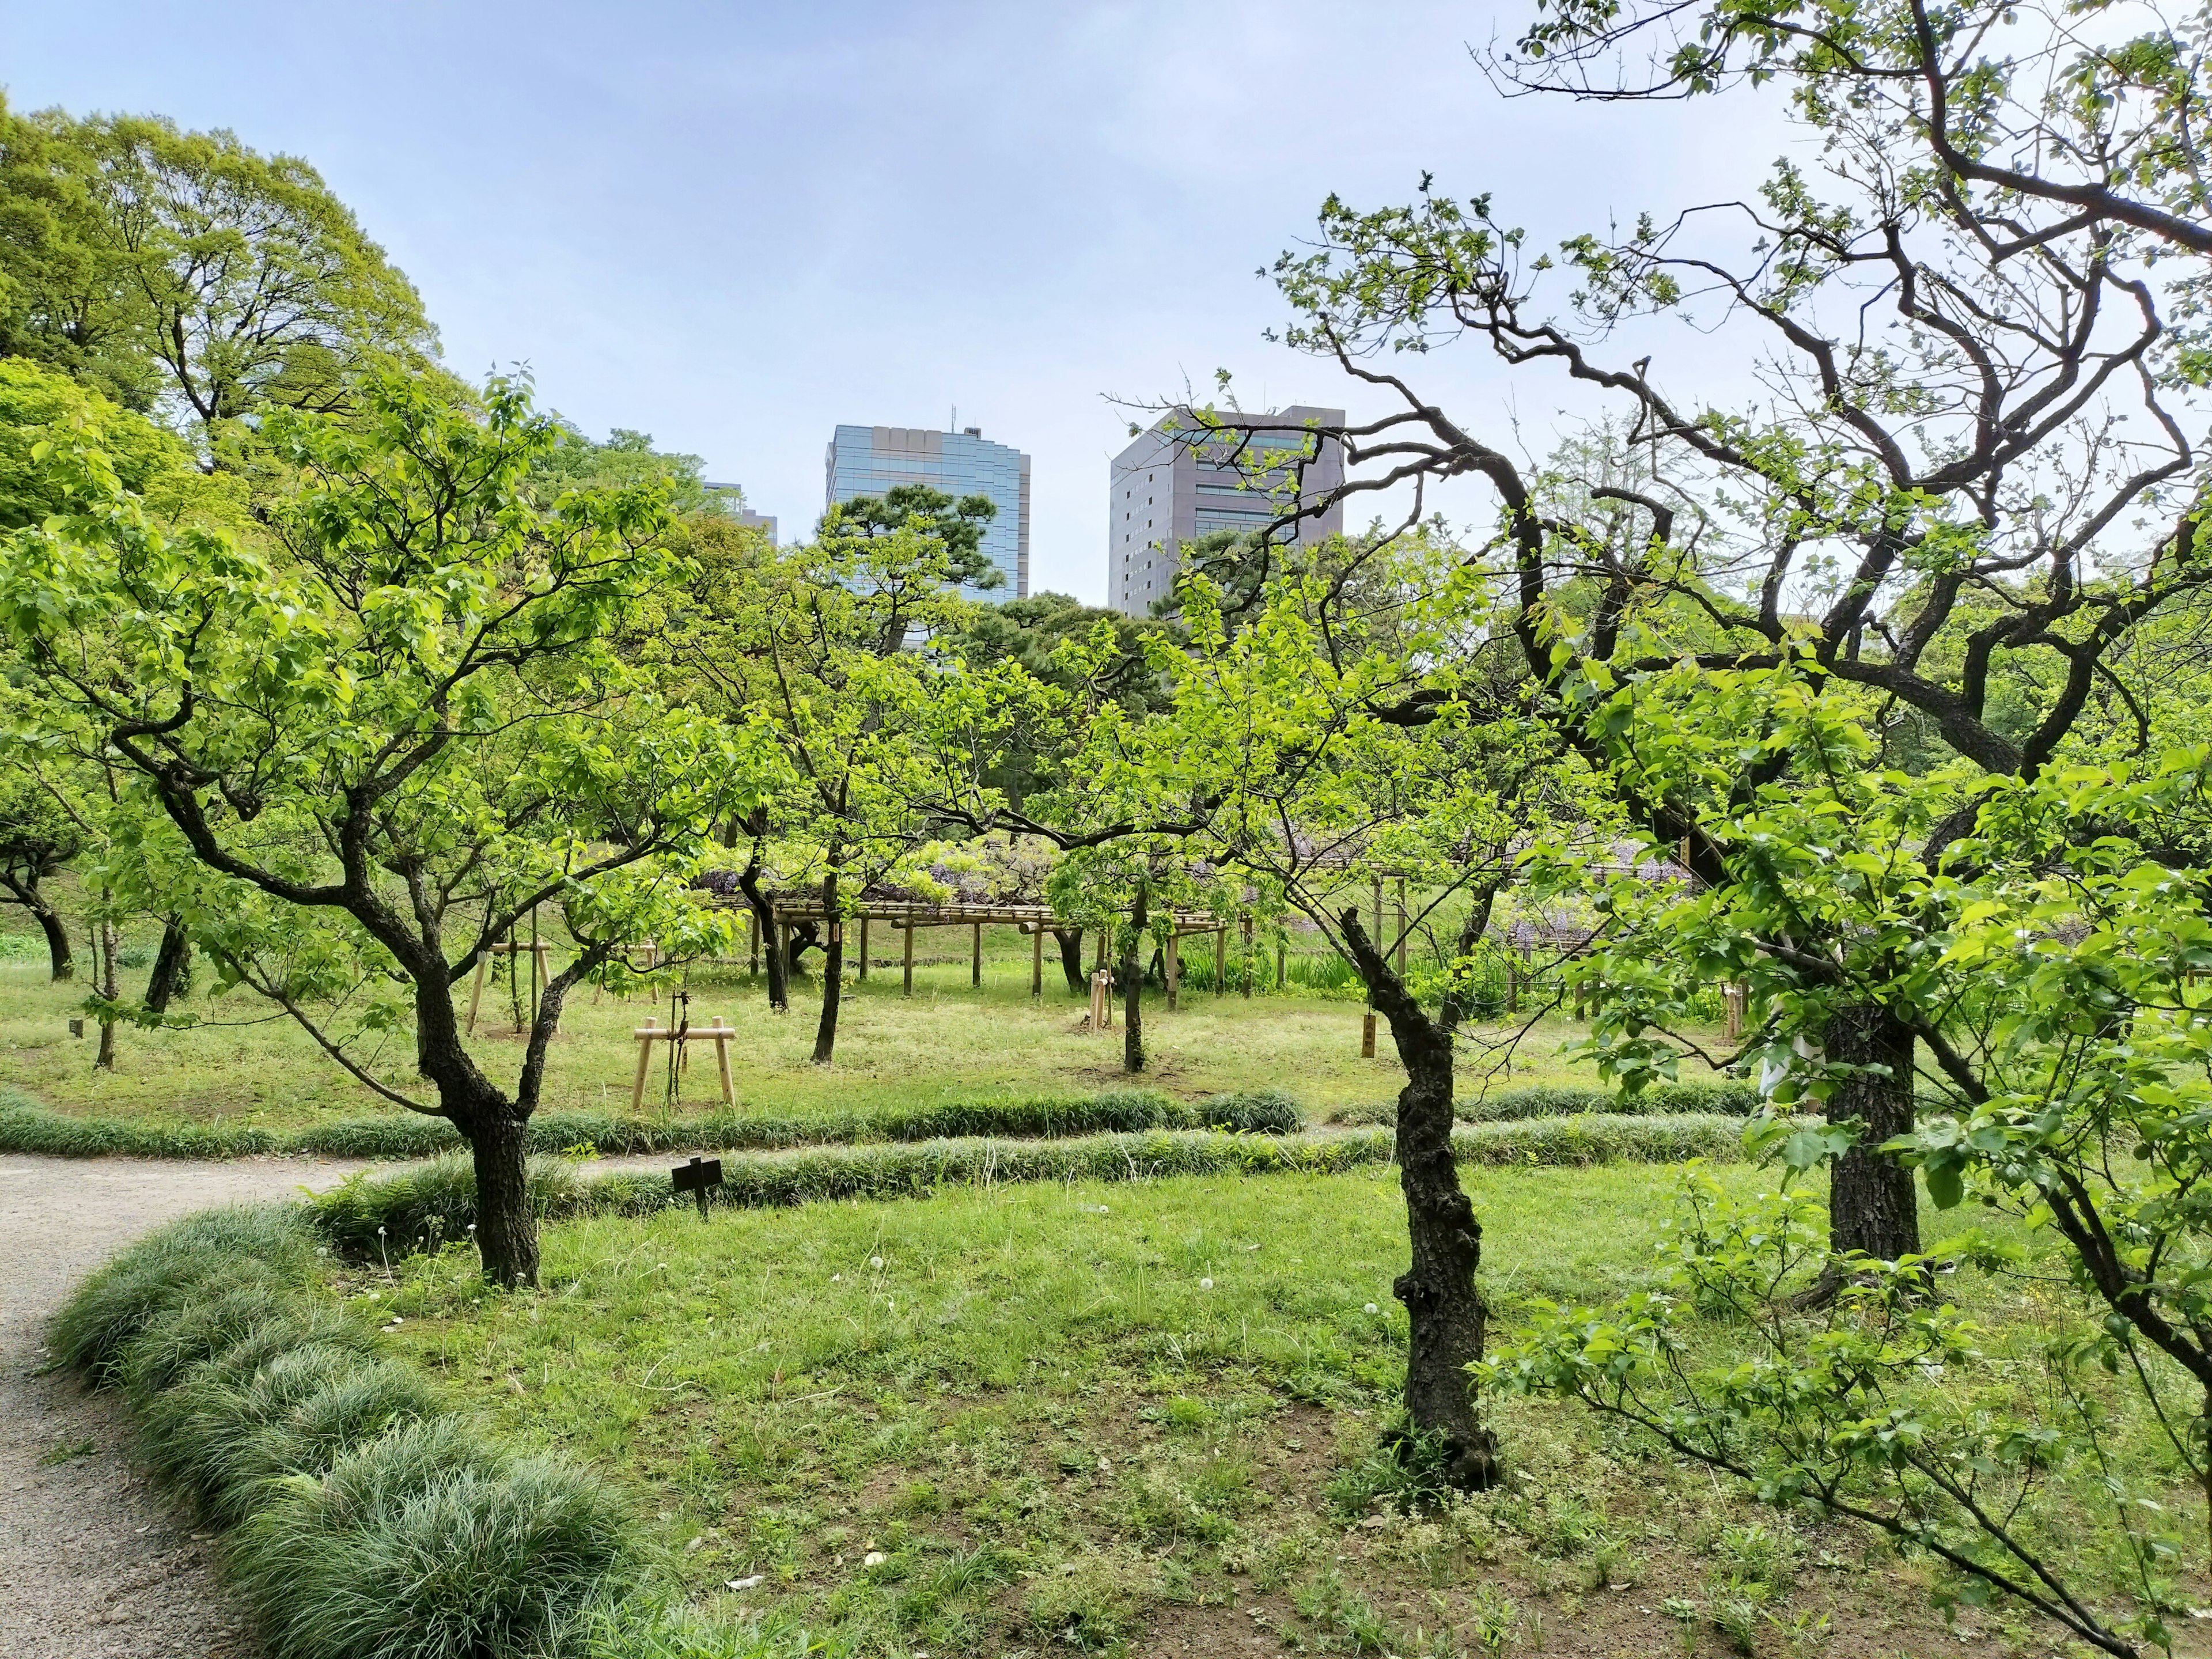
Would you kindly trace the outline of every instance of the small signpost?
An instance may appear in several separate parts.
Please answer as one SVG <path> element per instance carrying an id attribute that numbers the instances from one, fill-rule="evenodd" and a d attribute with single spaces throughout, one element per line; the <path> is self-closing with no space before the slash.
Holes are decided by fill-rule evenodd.
<path id="1" fill-rule="evenodd" d="M 675 1192 L 694 1194 L 702 1223 L 708 1218 L 709 1190 L 723 1184 L 722 1165 L 719 1159 L 704 1160 L 694 1155 L 686 1164 L 675 1167 L 671 1172 Z"/>

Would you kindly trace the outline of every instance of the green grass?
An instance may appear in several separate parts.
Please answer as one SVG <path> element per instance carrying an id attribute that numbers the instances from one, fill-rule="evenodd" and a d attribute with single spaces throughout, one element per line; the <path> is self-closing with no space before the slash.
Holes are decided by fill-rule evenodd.
<path id="1" fill-rule="evenodd" d="M 1360 1059 L 1358 1002 L 1324 990 L 1225 997 L 1188 980 L 1175 1013 L 1155 988 L 1146 998 L 1146 1028 L 1152 1063 L 1133 1081 L 1121 1071 L 1121 1033 L 1081 1030 L 1087 1000 L 1071 995 L 1049 958 L 1042 999 L 1029 997 L 1030 945 L 1013 929 L 986 929 L 985 984 L 971 989 L 964 942 L 947 933 L 917 971 L 916 995 L 906 1000 L 882 938 L 872 940 L 878 965 L 865 984 L 848 983 L 834 1067 L 810 1064 L 820 985 L 811 975 L 798 981 L 793 1014 L 771 1014 L 761 983 L 738 969 L 692 970 L 690 1017 L 696 1025 L 721 1016 L 739 1032 L 731 1047 L 738 1116 L 781 1122 L 838 1121 L 991 1102 L 1083 1097 L 1136 1083 L 1182 1102 L 1256 1091 L 1288 1090 L 1314 1117 L 1390 1100 L 1403 1079 L 1386 1036 L 1376 1059 Z M 199 988 L 179 1007 L 204 1023 L 185 1030 L 118 1030 L 114 1073 L 93 1071 L 94 1038 L 67 1036 L 85 987 L 47 982 L 42 951 L 0 950 L 0 1073 L 32 1097 L 66 1116 L 205 1137 L 209 1151 L 263 1149 L 303 1128 L 369 1119 L 406 1121 L 318 1052 L 303 1033 L 246 993 L 212 1000 Z M 549 1061 L 542 1110 L 627 1120 L 638 1048 L 629 1034 L 649 1015 L 668 1024 L 667 1000 L 600 999 L 586 989 L 573 1000 Z M 1545 1020 L 1519 1044 L 1498 1085 L 1593 1081 L 1566 1066 L 1558 1051 L 1582 1029 L 1565 1020 Z M 720 1110 L 712 1049 L 696 1050 L 672 1108 L 662 1049 L 655 1052 L 642 1120 Z M 472 1048 L 489 1076 L 511 1087 L 522 1058 L 507 987 L 488 985 Z M 420 1090 L 404 1032 L 362 1050 L 374 1072 L 397 1088 Z M 143 989 L 144 969 L 119 975 L 125 997 Z M 371 1138 L 357 1134 L 328 1149 L 346 1154 Z M 1466 1093 L 1480 1086 L 1470 1060 Z M 471 988 L 455 993 L 465 1016 Z"/>
<path id="2" fill-rule="evenodd" d="M 487 1291 L 462 1250 L 356 1273 L 355 1303 L 400 1319 L 392 1340 L 526 1441 L 624 1471 L 651 1492 L 659 1536 L 696 1601 L 726 1626 L 742 1611 L 864 1654 L 1070 1651 L 1683 1652 L 1668 1602 L 1687 1609 L 1716 1653 L 1735 1618 L 1762 1654 L 2004 1652 L 2033 1628 L 2004 1609 L 1961 1613 L 1972 1646 L 1945 1632 L 1922 1576 L 1847 1528 L 1754 1509 L 1712 1481 L 1560 1402 L 1503 1402 L 1495 1409 L 1510 1470 L 1500 1491 L 1428 1512 L 1396 1507 L 1407 1472 L 1379 1449 L 1401 1372 L 1406 1322 L 1389 1291 L 1406 1250 L 1395 1170 L 1382 1166 L 1327 1173 L 949 1189 L 925 1198 L 720 1213 L 707 1225 L 686 1212 L 561 1221 L 545 1231 L 545 1291 L 520 1297 Z M 1646 1284 L 1673 1181 L 1666 1171 L 1623 1165 L 1571 1170 L 1470 1168 L 1500 1337 L 1526 1298 L 1595 1299 Z M 1959 1285 L 1994 1322 L 1992 1387 L 2010 1388 L 2059 1315 L 2052 1301 L 1978 1281 Z M 1741 1191 L 1771 1178 L 1740 1167 L 1723 1178 Z"/>
<path id="3" fill-rule="evenodd" d="M 1297 1102 L 1279 1091 L 1255 1091 L 1181 1102 L 1152 1091 L 1120 1089 L 1076 1097 L 1032 1097 L 945 1102 L 801 1119 L 714 1114 L 654 1118 L 574 1111 L 538 1113 L 529 1123 L 525 1143 L 531 1152 L 613 1156 L 673 1150 L 779 1147 L 819 1144 L 916 1141 L 963 1135 L 1047 1138 L 1150 1129 L 1218 1128 L 1235 1133 L 1291 1133 L 1304 1124 Z M 204 1159 L 275 1153 L 391 1158 L 427 1158 L 459 1151 L 465 1143 L 443 1120 L 403 1113 L 315 1124 L 280 1133 L 262 1129 L 81 1117 L 52 1111 L 15 1090 L 0 1085 L 0 1151 L 67 1157 L 125 1156 Z"/>
<path id="4" fill-rule="evenodd" d="M 791 1153 L 725 1156 L 715 1203 L 740 1209 L 911 1197 L 948 1187 L 1075 1182 L 1148 1182 L 1176 1176 L 1312 1174 L 1388 1164 L 1395 1143 L 1389 1131 L 1276 1136 L 1182 1132 L 1101 1135 L 1046 1140 L 951 1139 L 910 1145 L 808 1148 Z M 1480 1124 L 1456 1131 L 1455 1147 L 1466 1167 L 1676 1164 L 1693 1158 L 1726 1162 L 1740 1156 L 1741 1125 L 1736 1119 L 1711 1115 L 1671 1117 L 1594 1116 Z M 319 1233 L 352 1256 L 384 1261 L 462 1239 L 476 1220 L 474 1179 L 467 1159 L 449 1156 L 385 1175 L 364 1171 L 306 1201 L 305 1211 Z M 691 1205 L 659 1170 L 583 1176 L 565 1160 L 537 1159 L 530 1167 L 527 1191 L 541 1221 L 596 1215 L 646 1216 Z"/>

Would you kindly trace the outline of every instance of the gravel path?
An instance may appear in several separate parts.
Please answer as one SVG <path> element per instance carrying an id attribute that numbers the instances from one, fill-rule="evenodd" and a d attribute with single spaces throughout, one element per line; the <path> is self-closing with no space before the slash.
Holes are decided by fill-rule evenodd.
<path id="1" fill-rule="evenodd" d="M 303 1185 L 323 1188 L 362 1166 L 352 1162 L 256 1159 L 209 1164 L 116 1159 L 78 1161 L 0 1155 L 0 1654 L 15 1659 L 240 1659 L 256 1652 L 240 1612 L 216 1585 L 209 1540 L 149 1484 L 130 1455 L 131 1424 L 113 1397 L 88 1395 L 75 1377 L 39 1375 L 43 1321 L 80 1277 L 147 1230 L 180 1213 L 233 1200 L 285 1198 Z"/>

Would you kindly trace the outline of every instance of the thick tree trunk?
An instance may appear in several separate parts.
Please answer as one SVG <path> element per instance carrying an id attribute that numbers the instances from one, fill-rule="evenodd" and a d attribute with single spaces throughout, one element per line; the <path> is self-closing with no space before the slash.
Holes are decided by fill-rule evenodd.
<path id="1" fill-rule="evenodd" d="M 1829 1062 L 1887 1068 L 1887 1077 L 1862 1073 L 1841 1081 L 1826 1104 L 1826 1116 L 1832 1124 L 1856 1120 L 1863 1126 L 1858 1142 L 1832 1165 L 1830 1207 L 1832 1249 L 1889 1260 L 1921 1251 L 1914 1182 L 1911 1170 L 1878 1150 L 1886 1140 L 1911 1132 L 1915 1124 L 1912 1032 L 1888 1010 L 1875 1004 L 1860 1004 L 1837 1009 L 1830 1017 L 1824 1033 L 1825 1055 Z"/>
<path id="2" fill-rule="evenodd" d="M 1497 1478 L 1495 1437 L 1480 1424 L 1469 1365 L 1483 1357 L 1488 1311 L 1477 1284 L 1482 1230 L 1458 1181 L 1451 1139 L 1455 1100 L 1453 1034 L 1426 1016 L 1360 927 L 1355 912 L 1346 911 L 1340 921 L 1377 1010 L 1386 1018 L 1408 1079 L 1398 1099 L 1396 1148 L 1407 1212 L 1411 1265 L 1394 1283 L 1394 1294 L 1408 1310 L 1410 1334 L 1405 1400 L 1412 1427 L 1440 1444 L 1447 1479 L 1462 1490 L 1486 1489 Z"/>
<path id="3" fill-rule="evenodd" d="M 831 1063 L 834 1053 L 842 990 L 844 923 L 838 915 L 838 876 L 833 869 L 824 876 L 823 902 L 827 921 L 821 1010 L 812 1060 L 815 1065 L 826 1066 Z"/>
<path id="4" fill-rule="evenodd" d="M 1139 969 L 1139 950 L 1148 921 L 1146 894 L 1140 884 L 1133 906 L 1130 939 L 1122 957 L 1121 976 L 1125 999 L 1124 1039 L 1124 1072 L 1133 1074 L 1143 1072 L 1146 1061 L 1142 1035 L 1141 1010 L 1142 976 Z"/>
<path id="5" fill-rule="evenodd" d="M 172 1000 L 189 991 L 192 949 L 178 918 L 167 919 L 161 942 L 151 971 L 144 998 L 145 1010 L 156 1014 L 164 1013 Z"/>
<path id="6" fill-rule="evenodd" d="M 779 1012 L 789 1012 L 787 964 L 779 947 L 772 906 L 761 890 L 757 861 L 748 865 L 739 877 L 739 887 L 755 918 L 763 941 L 763 958 L 766 965 L 768 997 L 772 1009 Z"/>
<path id="7" fill-rule="evenodd" d="M 477 1196 L 477 1237 L 485 1278 L 508 1288 L 538 1285 L 539 1257 L 536 1221 L 526 1191 L 526 1121 L 507 1112 L 502 1101 L 462 1131 L 470 1141 Z"/>
<path id="8" fill-rule="evenodd" d="M 793 976 L 802 971 L 804 953 L 806 950 L 822 946 L 821 931 L 817 924 L 811 920 L 787 925 L 787 974 Z"/>
<path id="9" fill-rule="evenodd" d="M 73 948 L 62 918 L 40 892 L 40 874 L 34 867 L 19 873 L 0 869 L 0 884 L 38 922 L 49 949 L 52 981 L 61 981 L 74 977 Z"/>
<path id="10" fill-rule="evenodd" d="M 485 1279 L 507 1288 L 537 1285 L 539 1260 L 536 1221 L 527 1194 L 526 1147 L 527 1120 L 537 1097 L 550 1031 L 559 1019 L 567 986 L 565 979 L 546 988 L 526 1049 L 520 1100 L 513 1102 L 482 1073 L 466 1050 L 454 1012 L 451 982 L 434 940 L 425 959 L 415 964 L 418 1071 L 436 1087 L 441 1111 L 470 1145 L 476 1184 L 477 1247 Z"/>
<path id="11" fill-rule="evenodd" d="M 1053 930 L 1059 950 L 1064 975 L 1072 994 L 1081 996 L 1088 992 L 1089 981 L 1083 966 L 1084 928 L 1056 928 Z"/>

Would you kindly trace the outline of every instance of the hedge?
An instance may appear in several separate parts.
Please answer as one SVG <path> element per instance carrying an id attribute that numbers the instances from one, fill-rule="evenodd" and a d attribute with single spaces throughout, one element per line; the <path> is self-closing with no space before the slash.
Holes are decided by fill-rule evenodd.
<path id="1" fill-rule="evenodd" d="M 1394 1136 L 1386 1129 L 1275 1136 L 1176 1131 L 1012 1141 L 972 1138 L 725 1157 L 717 1203 L 751 1208 L 792 1206 L 811 1201 L 911 1198 L 949 1187 L 1035 1182 L 1118 1181 L 1189 1176 L 1327 1173 L 1387 1163 L 1394 1155 Z M 1455 1146 L 1463 1161 L 1480 1165 L 1549 1166 L 1740 1158 L 1741 1124 L 1731 1117 L 1705 1115 L 1658 1117 L 1584 1116 L 1469 1126 L 1455 1133 Z M 380 1177 L 364 1172 L 305 1202 L 311 1224 L 335 1246 L 355 1256 L 396 1256 L 463 1237 L 476 1219 L 473 1176 L 465 1158 L 450 1158 Z M 584 1176 L 558 1160 L 538 1159 L 531 1164 L 527 1192 L 541 1219 L 650 1213 L 692 1202 L 659 1172 Z"/>
<path id="2" fill-rule="evenodd" d="M 1228 1094 L 1187 1103 L 1146 1091 L 1109 1091 L 1086 1097 L 993 1099 L 890 1108 L 809 1120 L 714 1114 L 665 1121 L 585 1111 L 547 1111 L 532 1118 L 526 1150 L 541 1154 L 584 1151 L 600 1157 L 696 1149 L 766 1149 L 823 1144 L 921 1141 L 961 1136 L 1059 1137 L 1161 1129 L 1224 1128 L 1240 1133 L 1291 1133 L 1304 1126 L 1297 1102 L 1276 1090 Z M 66 1157 L 123 1156 L 205 1159 L 282 1153 L 380 1158 L 422 1158 L 458 1151 L 465 1143 L 444 1120 L 403 1113 L 319 1125 L 283 1134 L 246 1127 L 149 1124 L 70 1116 L 46 1109 L 17 1091 L 0 1089 L 0 1151 Z"/>
<path id="3" fill-rule="evenodd" d="M 1726 1081 L 1663 1083 L 1651 1085 L 1633 1097 L 1602 1088 L 1576 1085 L 1525 1085 L 1458 1099 L 1455 1114 L 1461 1121 L 1474 1123 L 1589 1115 L 1638 1116 L 1712 1115 L 1746 1118 L 1761 1108 L 1762 1096 L 1749 1084 Z M 1347 1125 L 1394 1125 L 1395 1121 L 1395 1103 L 1343 1108 L 1331 1114 L 1330 1121 Z"/>
<path id="4" fill-rule="evenodd" d="M 137 1409 L 147 1457 L 166 1485 L 228 1534 L 223 1554 L 231 1581 L 259 1623 L 274 1659 L 510 1659 L 583 1650 L 586 1620 L 643 1584 L 645 1557 L 623 1498 L 603 1480 L 564 1461 L 521 1453 L 451 1405 L 408 1366 L 376 1352 L 374 1336 L 318 1290 L 314 1237 L 296 1206 L 262 1206 L 194 1215 L 149 1235 L 88 1278 L 50 1325 L 53 1351 L 100 1384 L 124 1383 Z"/>

